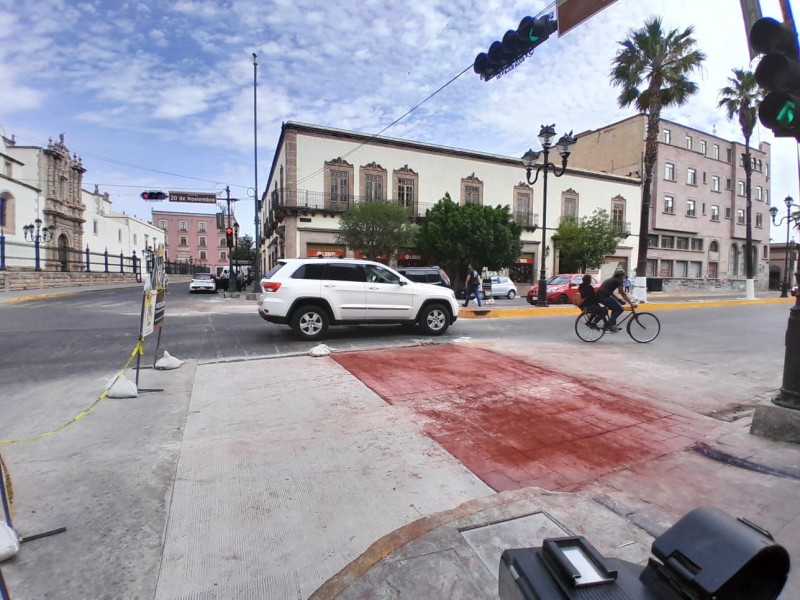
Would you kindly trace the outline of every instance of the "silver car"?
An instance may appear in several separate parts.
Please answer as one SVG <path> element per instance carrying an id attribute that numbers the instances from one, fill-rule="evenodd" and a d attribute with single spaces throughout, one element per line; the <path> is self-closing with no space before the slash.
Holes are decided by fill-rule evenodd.
<path id="1" fill-rule="evenodd" d="M 515 298 L 517 294 L 516 284 L 508 277 L 504 276 L 492 276 L 489 278 L 491 285 L 491 297 L 505 297 L 509 299 Z M 484 295 L 488 295 L 489 291 L 484 284 Z"/>

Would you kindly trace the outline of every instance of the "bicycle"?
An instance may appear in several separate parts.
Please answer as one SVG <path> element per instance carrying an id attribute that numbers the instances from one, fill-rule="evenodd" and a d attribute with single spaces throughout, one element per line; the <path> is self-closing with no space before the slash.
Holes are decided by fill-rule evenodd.
<path id="1" fill-rule="evenodd" d="M 630 305 L 629 310 L 626 306 L 627 313 L 617 325 L 620 329 L 627 321 L 626 329 L 629 336 L 638 343 L 647 343 L 654 340 L 660 334 L 660 321 L 653 313 L 636 311 L 636 305 Z M 596 342 L 604 336 L 607 330 L 603 325 L 603 319 L 598 323 L 592 322 L 592 317 L 597 316 L 587 312 L 586 308 L 581 308 L 581 313 L 577 318 L 575 324 L 575 332 L 580 339 L 586 342 Z"/>

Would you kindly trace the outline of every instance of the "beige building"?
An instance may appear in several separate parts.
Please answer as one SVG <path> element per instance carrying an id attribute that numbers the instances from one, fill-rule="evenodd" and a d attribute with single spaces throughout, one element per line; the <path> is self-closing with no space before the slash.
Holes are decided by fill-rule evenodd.
<path id="1" fill-rule="evenodd" d="M 337 242 L 340 215 L 354 203 L 376 200 L 397 201 L 419 219 L 448 192 L 454 202 L 510 207 L 515 220 L 523 226 L 521 255 L 509 270 L 509 276 L 519 284 L 538 279 L 542 241 L 541 224 L 543 177 L 533 186 L 527 184 L 521 159 L 406 140 L 376 136 L 289 121 L 283 125 L 263 199 L 260 221 L 263 225 L 260 250 L 261 272 L 265 273 L 281 258 L 313 256 L 320 252 L 328 256 L 354 256 L 353 251 Z M 611 174 L 569 167 L 562 177 L 549 176 L 545 252 L 548 276 L 558 272 L 558 251 L 551 238 L 563 216 L 589 216 L 597 207 L 607 210 L 621 229 L 629 234 L 602 270 L 611 271 L 619 265 L 628 268 L 636 258 L 640 204 L 640 180 L 626 174 Z M 398 266 L 427 265 L 427 259 L 413 248 L 405 248 L 398 254 Z"/>
<path id="2" fill-rule="evenodd" d="M 653 175 L 648 247 L 647 277 L 662 278 L 666 287 L 745 287 L 746 196 L 745 192 L 744 145 L 664 119 L 660 121 L 658 158 Z M 646 121 L 645 115 L 637 115 L 601 128 L 580 133 L 569 163 L 581 168 L 637 177 L 642 174 Z M 767 288 L 768 278 L 770 215 L 770 145 L 763 142 L 751 149 L 752 171 L 752 231 L 754 276 L 757 288 Z"/>

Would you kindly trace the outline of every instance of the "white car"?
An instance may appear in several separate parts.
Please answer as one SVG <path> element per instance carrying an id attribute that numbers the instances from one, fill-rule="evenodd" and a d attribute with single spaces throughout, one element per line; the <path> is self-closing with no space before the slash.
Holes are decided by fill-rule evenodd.
<path id="1" fill-rule="evenodd" d="M 195 273 L 189 285 L 189 293 L 202 292 L 209 292 L 216 293 L 216 279 L 209 273 Z"/>
<path id="2" fill-rule="evenodd" d="M 517 294 L 516 284 L 508 277 L 504 276 L 490 276 L 491 290 L 491 297 L 505 297 L 509 299 L 515 298 Z M 484 295 L 488 295 L 488 291 L 484 285 Z"/>
<path id="3" fill-rule="evenodd" d="M 368 260 L 311 258 L 311 259 L 281 259 L 260 281 L 262 293 L 258 306 L 258 314 L 268 322 L 290 325 L 297 337 L 303 340 L 317 340 L 322 338 L 330 325 L 393 323 L 415 324 L 428 334 L 441 335 L 457 320 L 459 305 L 452 290 L 445 287 L 411 281 L 385 265 Z"/>

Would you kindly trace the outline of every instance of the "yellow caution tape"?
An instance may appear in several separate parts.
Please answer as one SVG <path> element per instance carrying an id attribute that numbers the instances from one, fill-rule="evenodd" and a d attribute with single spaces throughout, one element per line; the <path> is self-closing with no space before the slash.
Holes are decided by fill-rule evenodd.
<path id="1" fill-rule="evenodd" d="M 6 440 L 0 440 L 0 445 L 33 441 L 46 438 L 64 429 L 70 425 L 82 419 L 102 401 L 107 395 L 109 390 L 117 380 L 118 378 L 122 376 L 133 360 L 138 355 L 144 355 L 143 338 L 141 337 L 137 339 L 137 344 L 123 368 L 114 376 L 98 398 L 88 407 L 76 415 L 73 419 L 50 431 L 34 436 L 26 438 Z"/>
<path id="2" fill-rule="evenodd" d="M 0 471 L 2 471 L 3 476 L 0 484 L 5 491 L 5 496 L 8 503 L 9 516 L 13 519 L 14 491 L 10 473 L 0 454 Z"/>

